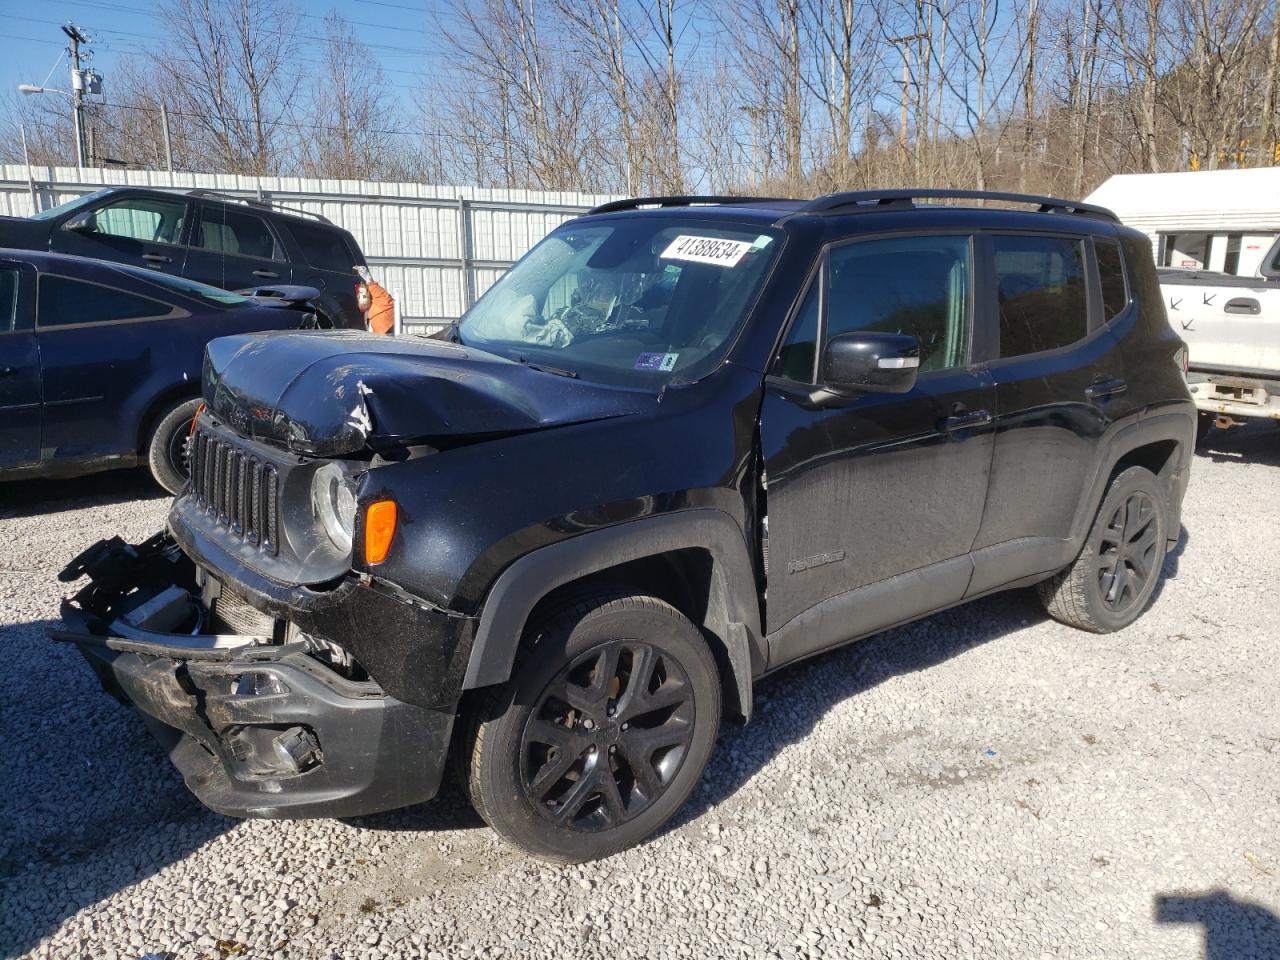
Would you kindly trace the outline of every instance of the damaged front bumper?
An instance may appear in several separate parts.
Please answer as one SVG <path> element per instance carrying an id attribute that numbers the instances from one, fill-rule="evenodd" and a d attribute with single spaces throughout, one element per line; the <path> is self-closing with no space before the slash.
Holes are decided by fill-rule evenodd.
<path id="1" fill-rule="evenodd" d="M 423 706 L 392 697 L 377 681 L 328 662 L 332 647 L 295 629 L 260 635 L 206 632 L 210 612 L 201 602 L 196 567 L 166 533 L 133 547 L 118 539 L 101 542 L 73 561 L 60 578 L 70 581 L 88 574 L 91 583 L 62 603 L 66 629 L 51 631 L 53 639 L 75 643 L 108 692 L 138 711 L 197 797 L 214 811 L 233 816 L 278 818 L 358 815 L 405 806 L 433 798 L 441 781 L 456 704 Z"/>

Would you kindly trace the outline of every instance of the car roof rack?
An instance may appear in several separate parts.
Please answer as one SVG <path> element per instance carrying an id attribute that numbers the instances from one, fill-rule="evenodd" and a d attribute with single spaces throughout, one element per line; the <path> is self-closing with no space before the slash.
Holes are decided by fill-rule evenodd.
<path id="1" fill-rule="evenodd" d="M 186 191 L 186 195 L 198 198 L 215 199 L 224 201 L 241 203 L 259 209 L 271 211 L 280 211 L 313 218 L 322 223 L 332 226 L 332 221 L 323 215 L 299 208 L 283 205 L 259 198 L 238 196 L 207 188 L 199 188 Z"/>
<path id="2" fill-rule="evenodd" d="M 839 215 L 852 213 L 883 211 L 887 209 L 918 208 L 916 200 L 953 199 L 991 200 L 1032 205 L 1040 212 L 1092 216 L 1119 222 L 1119 217 L 1112 211 L 1098 205 L 1052 197 L 1015 193 L 960 189 L 935 188 L 850 191 L 835 193 L 812 200 L 795 212 L 799 215 Z"/>
<path id="3" fill-rule="evenodd" d="M 613 201 L 597 206 L 588 211 L 588 215 L 637 209 L 644 207 L 656 207 L 660 208 L 702 205 L 723 205 L 778 202 L 782 198 L 729 195 L 674 195 L 672 196 L 637 197 Z"/>

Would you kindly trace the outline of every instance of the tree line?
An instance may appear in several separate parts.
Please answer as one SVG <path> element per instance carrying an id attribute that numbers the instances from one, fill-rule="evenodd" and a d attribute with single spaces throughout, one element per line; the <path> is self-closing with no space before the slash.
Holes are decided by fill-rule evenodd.
<path id="1" fill-rule="evenodd" d="M 801 194 L 895 184 L 1013 189 L 1080 196 L 1114 173 L 1280 164 L 1280 0 L 884 0 L 474 0 L 404 17 L 405 44 L 369 43 L 363 25 L 333 14 L 319 22 L 283 0 L 163 0 L 156 23 L 164 42 L 149 41 L 111 69 L 106 103 L 89 107 L 95 156 L 109 163 L 156 169 L 165 165 L 161 105 L 168 117 L 174 169 L 645 194 L 747 192 Z M 66 164 L 73 153 L 63 104 L 9 96 L 0 153 L 9 163 L 22 161 L 18 124 L 24 125 L 32 162 Z"/>

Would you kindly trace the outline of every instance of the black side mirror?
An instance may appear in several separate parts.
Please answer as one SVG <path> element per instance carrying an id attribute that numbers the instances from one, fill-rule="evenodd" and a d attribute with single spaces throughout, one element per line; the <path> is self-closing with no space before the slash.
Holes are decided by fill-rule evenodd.
<path id="1" fill-rule="evenodd" d="M 821 360 L 820 385 L 830 392 L 844 395 L 863 392 L 886 393 L 906 393 L 914 387 L 920 362 L 920 347 L 917 339 L 910 335 L 867 332 L 852 332 L 834 336 L 826 343 Z"/>
<path id="2" fill-rule="evenodd" d="M 96 232 L 96 214 L 91 211 L 78 214 L 64 224 L 64 229 L 75 232 L 82 233 L 92 233 Z"/>

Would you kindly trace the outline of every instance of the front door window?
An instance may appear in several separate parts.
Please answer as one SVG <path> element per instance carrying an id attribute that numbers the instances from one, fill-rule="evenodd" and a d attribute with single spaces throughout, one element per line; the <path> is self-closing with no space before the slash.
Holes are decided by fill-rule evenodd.
<path id="1" fill-rule="evenodd" d="M 122 238 L 151 243 L 177 244 L 181 241 L 186 205 L 182 202 L 147 197 L 126 199 L 100 208 L 89 215 L 86 232 L 97 235 Z"/>
<path id="2" fill-rule="evenodd" d="M 858 331 L 913 335 L 920 343 L 921 373 L 965 365 L 969 356 L 972 324 L 970 303 L 971 245 L 968 236 L 911 236 L 851 243 L 833 250 L 829 259 L 826 337 Z"/>

